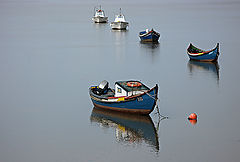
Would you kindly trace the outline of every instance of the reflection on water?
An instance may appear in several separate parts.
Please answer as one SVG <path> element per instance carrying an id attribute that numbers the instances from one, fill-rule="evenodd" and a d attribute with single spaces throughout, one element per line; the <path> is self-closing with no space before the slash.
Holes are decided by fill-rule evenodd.
<path id="1" fill-rule="evenodd" d="M 217 79 L 217 83 L 219 83 L 219 66 L 218 62 L 201 62 L 197 61 L 189 60 L 188 64 L 188 68 L 190 72 L 191 75 L 193 75 L 193 73 L 204 72 L 208 72 L 208 73 L 212 74 L 213 77 Z"/>
<path id="2" fill-rule="evenodd" d="M 153 50 L 154 52 L 154 49 L 158 48 L 160 44 L 158 43 L 160 42 L 144 42 L 140 41 L 140 46 L 144 48 L 148 48 Z"/>
<path id="3" fill-rule="evenodd" d="M 197 124 L 197 120 L 189 120 L 189 121 L 192 125 L 196 125 Z"/>
<path id="4" fill-rule="evenodd" d="M 114 43 L 115 53 L 116 60 L 117 62 L 121 62 L 121 60 L 125 60 L 126 59 L 126 55 L 123 55 L 127 53 L 126 51 L 128 35 L 128 30 L 111 30 L 112 35 L 112 39 Z"/>
<path id="5" fill-rule="evenodd" d="M 128 34 L 128 30 L 111 30 L 112 33 L 115 38 L 115 39 L 117 42 L 120 41 L 124 41 L 125 42 L 127 38 L 126 37 Z"/>
<path id="6" fill-rule="evenodd" d="M 93 108 L 92 113 L 90 118 L 91 122 L 95 122 L 101 125 L 101 127 L 108 128 L 110 127 L 115 128 L 116 139 L 118 142 L 132 144 L 142 144 L 140 143 L 145 142 L 148 144 L 157 152 L 159 151 L 159 144 L 157 132 L 150 116 L 143 116 L 128 114 L 124 114 L 122 113 L 103 110 L 97 108 Z"/>
<path id="7" fill-rule="evenodd" d="M 108 27 L 108 23 L 92 23 L 92 24 L 94 28 L 94 30 L 99 31 L 105 32 L 106 28 Z"/>
<path id="8" fill-rule="evenodd" d="M 155 62 L 157 60 L 156 57 L 159 56 L 160 50 L 160 43 L 158 42 L 153 42 L 155 43 L 151 42 L 144 42 L 140 41 L 139 45 L 141 49 L 141 51 L 139 51 L 145 55 L 148 54 L 146 55 L 151 55 L 152 61 L 153 62 Z"/>

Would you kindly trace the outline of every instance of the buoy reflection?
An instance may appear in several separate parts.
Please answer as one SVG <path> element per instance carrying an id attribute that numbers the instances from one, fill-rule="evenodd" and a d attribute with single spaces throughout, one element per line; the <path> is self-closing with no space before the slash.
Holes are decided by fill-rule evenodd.
<path id="1" fill-rule="evenodd" d="M 192 125 L 196 125 L 197 124 L 197 120 L 189 120 L 189 121 Z"/>

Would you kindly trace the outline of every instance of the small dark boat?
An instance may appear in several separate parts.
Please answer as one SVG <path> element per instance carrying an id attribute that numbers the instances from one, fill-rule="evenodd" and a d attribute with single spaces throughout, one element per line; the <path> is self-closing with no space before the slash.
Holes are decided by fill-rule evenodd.
<path id="1" fill-rule="evenodd" d="M 150 114 L 153 110 L 156 104 L 156 102 L 158 98 L 158 87 L 157 83 L 156 86 L 151 89 L 146 86 L 142 83 L 138 81 L 119 81 L 115 83 L 115 90 L 112 89 L 108 87 L 108 82 L 104 80 L 98 85 L 100 86 L 91 86 L 89 89 L 89 93 L 94 106 L 104 109 L 117 111 L 137 114 L 141 114 L 145 115 Z"/>
<path id="2" fill-rule="evenodd" d="M 188 55 L 191 61 L 192 60 L 201 61 L 212 62 L 217 61 L 219 54 L 219 43 L 217 43 L 216 47 L 214 49 L 207 51 L 202 50 L 194 46 L 190 43 L 190 44 L 187 50 Z"/>
<path id="3" fill-rule="evenodd" d="M 139 36 L 142 42 L 158 42 L 158 40 L 160 36 L 160 34 L 152 29 L 152 30 L 149 31 L 147 28 L 146 30 L 139 33 Z"/>
<path id="4" fill-rule="evenodd" d="M 116 133 L 116 140 L 119 142 L 123 143 L 136 144 L 140 144 L 144 142 L 150 145 L 154 150 L 159 151 L 159 143 L 158 138 L 157 131 L 152 120 L 150 116 L 148 115 L 143 116 L 143 115 L 128 114 L 114 111 L 110 111 L 104 110 L 100 108 L 94 107 L 91 114 L 90 121 L 93 122 L 98 123 L 104 128 L 115 128 Z"/>

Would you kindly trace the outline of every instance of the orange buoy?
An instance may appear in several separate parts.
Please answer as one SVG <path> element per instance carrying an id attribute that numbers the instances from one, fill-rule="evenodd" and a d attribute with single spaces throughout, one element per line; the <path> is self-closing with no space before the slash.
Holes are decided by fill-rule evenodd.
<path id="1" fill-rule="evenodd" d="M 140 82 L 136 82 L 132 81 L 131 82 L 127 82 L 127 86 L 132 87 L 138 87 L 142 85 Z"/>
<path id="2" fill-rule="evenodd" d="M 197 115 L 194 113 L 193 113 L 189 115 L 188 120 L 197 120 Z"/>

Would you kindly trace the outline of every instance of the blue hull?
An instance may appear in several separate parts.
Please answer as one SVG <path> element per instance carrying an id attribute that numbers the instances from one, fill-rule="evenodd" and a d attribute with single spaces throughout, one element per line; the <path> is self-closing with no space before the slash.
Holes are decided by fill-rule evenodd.
<path id="1" fill-rule="evenodd" d="M 91 99 L 95 107 L 111 110 L 125 112 L 133 113 L 138 114 L 150 114 L 153 110 L 156 104 L 157 98 L 158 88 L 157 84 L 155 87 L 150 90 L 146 93 L 127 98 L 123 101 L 119 101 L 113 102 L 103 101 L 100 99 L 96 98 L 96 96 L 91 95 L 91 90 L 90 93 Z"/>
<path id="2" fill-rule="evenodd" d="M 192 60 L 207 61 L 213 61 L 217 60 L 218 55 L 217 51 L 212 51 L 212 52 L 198 56 L 193 56 L 189 55 L 189 58 Z"/>
<path id="3" fill-rule="evenodd" d="M 151 32 L 146 33 L 146 31 L 141 32 L 139 34 L 139 38 L 140 36 L 141 41 L 146 42 L 157 42 L 160 36 L 160 34 L 154 31 L 149 31 Z"/>

